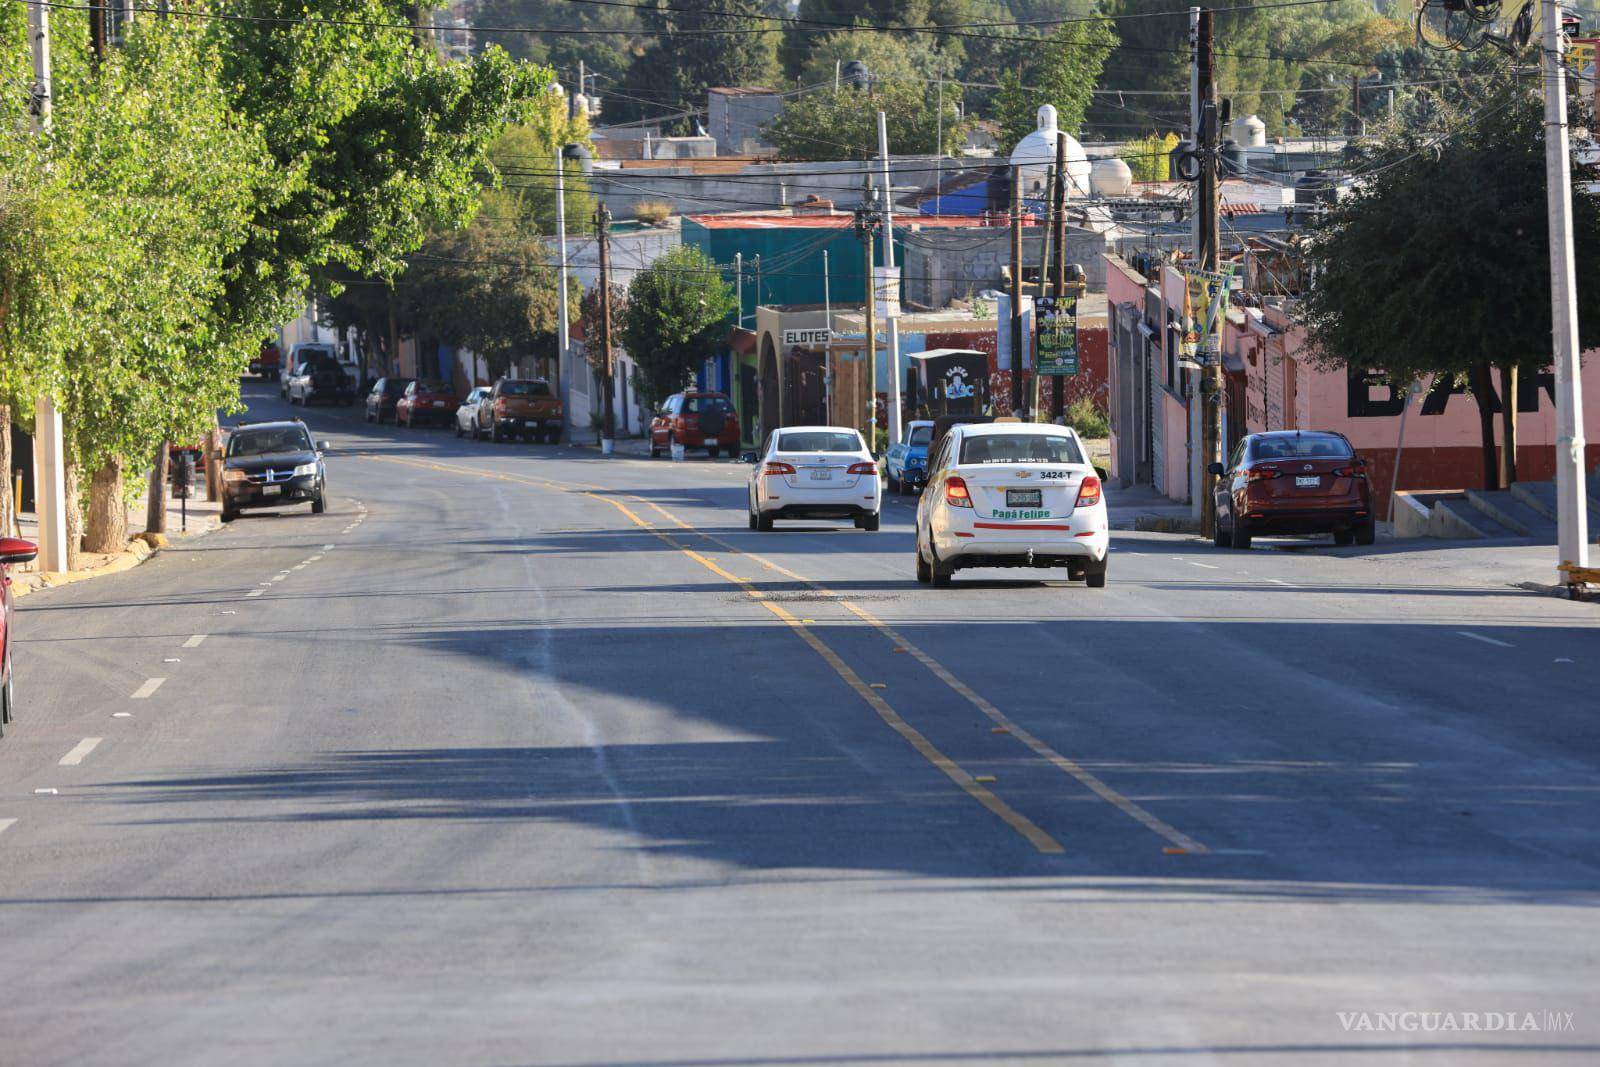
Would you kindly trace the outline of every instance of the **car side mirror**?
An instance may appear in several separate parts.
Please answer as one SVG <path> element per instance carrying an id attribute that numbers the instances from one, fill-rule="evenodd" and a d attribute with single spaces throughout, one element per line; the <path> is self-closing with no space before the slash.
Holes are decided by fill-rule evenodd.
<path id="1" fill-rule="evenodd" d="M 757 453 L 753 451 L 741 452 L 740 458 L 741 462 L 748 464 L 754 464 L 757 460 Z"/>
<path id="2" fill-rule="evenodd" d="M 1219 462 L 1213 462 L 1207 465 L 1207 473 L 1213 476 L 1222 477 L 1225 473 L 1225 469 L 1223 464 Z"/>
<path id="3" fill-rule="evenodd" d="M 324 452 L 331 451 L 330 443 L 326 441 L 317 442 L 317 450 Z"/>
<path id="4" fill-rule="evenodd" d="M 31 561 L 36 557 L 38 550 L 37 545 L 32 542 L 15 538 L 0 538 L 0 565 L 6 565 L 26 563 Z"/>

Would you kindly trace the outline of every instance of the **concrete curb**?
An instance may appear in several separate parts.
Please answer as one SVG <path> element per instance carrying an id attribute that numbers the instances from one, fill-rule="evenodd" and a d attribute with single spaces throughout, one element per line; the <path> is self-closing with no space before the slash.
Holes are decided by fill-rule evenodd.
<path id="1" fill-rule="evenodd" d="M 83 558 L 94 561 L 90 566 L 67 572 L 29 572 L 12 574 L 12 595 L 18 598 L 26 596 L 35 591 L 63 586 L 94 578 L 126 572 L 143 563 L 162 549 L 149 545 L 145 533 L 133 536 L 124 551 L 114 554 L 83 554 Z M 180 538 L 184 540 L 200 536 L 221 528 L 220 520 L 204 518 L 198 522 L 191 516 L 190 530 Z M 171 535 L 157 535 L 165 539 Z"/>

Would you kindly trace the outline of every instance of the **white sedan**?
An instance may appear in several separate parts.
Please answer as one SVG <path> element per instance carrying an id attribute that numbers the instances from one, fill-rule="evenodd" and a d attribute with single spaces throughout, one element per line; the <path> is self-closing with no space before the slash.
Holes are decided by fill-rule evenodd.
<path id="1" fill-rule="evenodd" d="M 455 435 L 459 437 L 469 434 L 476 438 L 476 417 L 480 403 L 487 398 L 491 391 L 489 387 L 479 387 L 473 388 L 457 409 L 454 418 Z"/>
<path id="2" fill-rule="evenodd" d="M 795 426 L 772 431 L 760 453 L 746 453 L 744 458 L 752 465 L 748 483 L 749 528 L 769 532 L 775 519 L 853 519 L 857 528 L 869 531 L 879 530 L 882 492 L 877 464 L 857 430 L 823 426 Z"/>
<path id="3" fill-rule="evenodd" d="M 916 526 L 916 572 L 919 581 L 947 587 L 955 570 L 976 567 L 1066 567 L 1072 580 L 1085 580 L 1090 588 L 1102 588 L 1106 583 L 1109 528 L 1102 483 L 1075 431 L 1067 427 L 1018 423 L 957 424 L 945 436 L 930 459 L 928 480 L 918 506 Z"/>

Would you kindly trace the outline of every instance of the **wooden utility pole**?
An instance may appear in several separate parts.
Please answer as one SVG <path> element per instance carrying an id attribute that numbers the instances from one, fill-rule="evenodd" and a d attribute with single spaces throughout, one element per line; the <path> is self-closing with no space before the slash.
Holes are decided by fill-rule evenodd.
<path id="1" fill-rule="evenodd" d="M 1201 162 L 1201 174 L 1197 189 L 1200 232 L 1198 268 L 1213 273 L 1220 271 L 1218 195 L 1218 167 L 1219 121 L 1217 91 L 1214 78 L 1213 13 L 1208 9 L 1200 11 L 1197 50 L 1201 111 L 1201 142 L 1198 146 Z M 1202 536 L 1214 537 L 1216 525 L 1216 508 L 1213 487 L 1214 476 L 1206 469 L 1220 458 L 1221 414 L 1223 374 L 1216 334 L 1202 324 L 1199 352 L 1202 369 L 1199 395 L 1201 431 L 1200 477 L 1199 482 Z M 1226 312 L 1224 307 L 1217 310 L 1217 331 Z M 1224 302 L 1228 296 L 1225 288 L 1214 298 Z"/>
<path id="2" fill-rule="evenodd" d="M 864 262 L 866 299 L 863 359 L 865 363 L 866 437 L 869 451 L 876 451 L 876 302 L 877 296 L 874 275 L 874 230 L 869 210 L 868 220 L 863 229 L 865 258 Z M 862 417 L 858 409 L 858 418 Z"/>
<path id="3" fill-rule="evenodd" d="M 1058 136 L 1056 144 L 1054 222 L 1056 228 L 1055 253 L 1052 295 L 1056 298 L 1058 310 L 1066 291 L 1067 249 L 1067 225 L 1066 210 L 1068 173 L 1066 159 L 1066 136 Z M 1051 411 L 1052 419 L 1064 418 L 1065 383 L 1060 375 L 1052 376 Z"/>
<path id="4" fill-rule="evenodd" d="M 1023 329 L 1022 294 L 1022 169 L 1014 163 L 1012 167 L 1011 224 L 1011 320 L 1010 324 L 1011 350 L 1011 415 L 1020 417 L 1023 407 Z"/>
<path id="5" fill-rule="evenodd" d="M 1052 243 L 1055 233 L 1055 221 L 1054 214 L 1056 174 L 1053 168 L 1046 179 L 1045 208 L 1046 212 L 1041 243 L 1036 296 L 1044 296 L 1052 270 Z M 1043 376 L 1036 365 L 1029 392 L 1029 403 L 1034 421 L 1038 420 L 1042 411 L 1043 385 Z M 1058 136 L 1056 140 L 1058 153 L 1064 143 L 1064 137 Z M 1037 311 L 1033 331 L 1038 332 Z M 1037 336 L 1032 339 L 1037 350 Z"/>
<path id="6" fill-rule="evenodd" d="M 614 372 L 611 323 L 612 319 L 610 285 L 609 239 L 608 229 L 611 218 L 608 208 L 603 203 L 597 209 L 595 218 L 598 240 L 600 283 L 600 337 L 602 353 L 602 452 L 608 454 L 614 450 L 613 376 Z"/>

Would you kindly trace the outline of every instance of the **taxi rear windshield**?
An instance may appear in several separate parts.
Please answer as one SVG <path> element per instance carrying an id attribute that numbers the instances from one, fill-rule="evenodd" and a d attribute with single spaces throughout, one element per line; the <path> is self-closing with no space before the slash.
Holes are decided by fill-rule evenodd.
<path id="1" fill-rule="evenodd" d="M 963 464 L 1016 463 L 1083 463 L 1083 457 L 1074 439 L 1066 436 L 1025 433 L 997 433 L 971 436 L 963 441 L 959 463 Z"/>
<path id="2" fill-rule="evenodd" d="M 843 431 L 806 431 L 780 434 L 777 450 L 781 452 L 856 452 L 862 450 L 862 442 L 855 433 Z"/>

